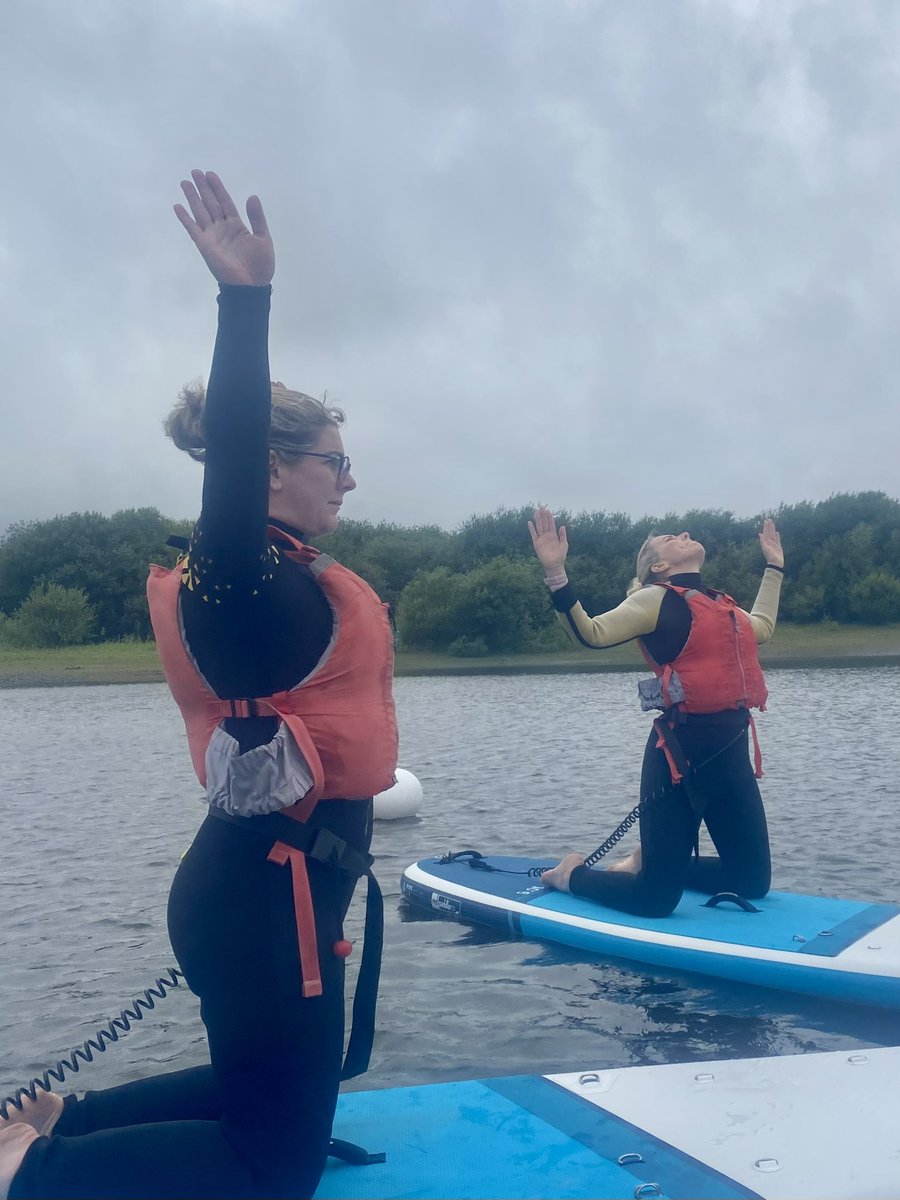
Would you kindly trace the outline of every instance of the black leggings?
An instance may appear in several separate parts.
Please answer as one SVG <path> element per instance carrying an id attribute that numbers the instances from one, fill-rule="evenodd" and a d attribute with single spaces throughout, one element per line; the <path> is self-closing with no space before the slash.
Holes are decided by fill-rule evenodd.
<path id="1" fill-rule="evenodd" d="M 677 905 L 686 887 L 708 894 L 731 890 L 747 898 L 762 898 L 771 884 L 771 867 L 766 817 L 749 758 L 748 731 L 733 725 L 689 721 L 675 731 L 689 761 L 698 769 L 692 789 L 704 807 L 704 820 L 719 856 L 692 857 L 698 823 L 682 786 L 672 786 L 668 763 L 662 750 L 656 748 L 657 734 L 652 732 L 644 753 L 640 796 L 651 798 L 640 818 L 642 866 L 638 874 L 576 868 L 570 878 L 570 892 L 618 910 L 648 917 L 668 916 Z"/>
<path id="2" fill-rule="evenodd" d="M 266 841 L 231 824 L 207 817 L 176 873 L 169 900 L 169 930 L 173 948 L 190 987 L 199 997 L 212 1064 L 69 1098 L 52 1137 L 38 1139 L 28 1151 L 9 1192 L 11 1200 L 29 1197 L 130 1198 L 308 1198 L 313 1194 L 325 1164 L 339 1085 L 344 1033 L 344 960 L 332 954 L 354 887 L 346 874 L 306 859 L 314 903 L 323 995 L 302 999 L 290 866 L 268 862 Z M 359 849 L 367 851 L 371 836 L 371 803 L 334 801 L 320 803 L 310 824 L 324 824 Z"/>

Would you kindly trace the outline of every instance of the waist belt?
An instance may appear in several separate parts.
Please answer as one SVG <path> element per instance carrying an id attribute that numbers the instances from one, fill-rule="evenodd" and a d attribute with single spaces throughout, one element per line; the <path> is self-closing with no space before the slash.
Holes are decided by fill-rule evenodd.
<path id="1" fill-rule="evenodd" d="M 341 1079 L 349 1079 L 365 1072 L 368 1067 L 374 1038 L 375 1014 L 383 944 L 383 896 L 372 870 L 373 856 L 353 848 L 347 841 L 324 827 L 313 827 L 277 812 L 250 817 L 237 816 L 210 806 L 209 815 L 238 827 L 269 845 L 268 860 L 279 865 L 290 864 L 303 997 L 322 996 L 322 986 L 313 906 L 305 859 L 310 858 L 357 878 L 367 877 L 367 895 L 363 948 L 353 1005 L 351 1032 L 341 1074 Z"/>

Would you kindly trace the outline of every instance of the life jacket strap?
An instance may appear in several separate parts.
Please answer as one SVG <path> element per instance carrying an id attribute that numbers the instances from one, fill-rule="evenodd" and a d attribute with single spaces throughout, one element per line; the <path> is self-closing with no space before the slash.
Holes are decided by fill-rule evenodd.
<path id="1" fill-rule="evenodd" d="M 370 869 L 366 874 L 367 890 L 363 948 L 353 1001 L 351 1030 L 340 1079 L 345 1080 L 362 1074 L 368 1069 L 375 1033 L 375 1019 L 383 949 L 384 911 L 383 897 L 377 880 Z"/>
<path id="2" fill-rule="evenodd" d="M 357 878 L 368 873 L 374 861 L 374 857 L 355 848 L 327 828 L 310 826 L 300 821 L 287 816 L 281 811 L 247 817 L 234 815 L 216 807 L 209 807 L 209 816 L 236 825 L 248 832 L 260 836 L 270 843 L 277 841 L 302 852 L 306 855 L 336 869 L 348 872 Z"/>
<path id="3" fill-rule="evenodd" d="M 293 896 L 302 982 L 302 993 L 305 998 L 322 995 L 322 985 L 313 907 L 304 852 L 279 841 L 269 850 L 268 861 L 281 865 L 290 864 Z"/>
<path id="4" fill-rule="evenodd" d="M 265 701 L 249 698 L 243 699 L 220 700 L 216 706 L 218 710 L 217 715 L 224 718 L 279 717 L 277 711 Z"/>
<path id="5" fill-rule="evenodd" d="M 705 804 L 697 792 L 693 782 L 695 771 L 687 757 L 675 730 L 675 722 L 661 717 L 654 720 L 653 727 L 659 737 L 655 747 L 662 750 L 668 762 L 673 784 L 682 786 L 686 797 L 690 805 L 698 826 L 703 817 Z M 695 853 L 699 853 L 695 836 Z"/>
<path id="6" fill-rule="evenodd" d="M 682 749 L 682 745 L 674 735 L 672 728 L 667 728 L 659 717 L 652 723 L 656 734 L 656 749 L 661 750 L 666 757 L 673 784 L 679 784 L 684 781 L 684 776 L 690 772 L 690 764 L 686 758 Z"/>
<path id="7" fill-rule="evenodd" d="M 380 887 L 372 871 L 373 855 L 357 850 L 327 828 L 312 828 L 279 812 L 251 817 L 241 817 L 210 807 L 210 815 L 264 838 L 271 845 L 267 859 L 280 865 L 290 864 L 304 997 L 322 995 L 322 987 L 313 907 L 305 859 L 311 858 L 358 878 L 364 875 L 368 878 L 363 948 L 353 1001 L 351 1030 L 341 1075 L 342 1081 L 357 1076 L 367 1071 L 374 1039 L 376 1009 L 383 945 L 384 904 Z"/>
<path id="8" fill-rule="evenodd" d="M 761 778 L 764 774 L 762 763 L 762 757 L 755 722 L 753 717 L 748 710 L 749 722 L 749 726 L 752 738 L 754 751 L 754 774 L 756 778 Z"/>

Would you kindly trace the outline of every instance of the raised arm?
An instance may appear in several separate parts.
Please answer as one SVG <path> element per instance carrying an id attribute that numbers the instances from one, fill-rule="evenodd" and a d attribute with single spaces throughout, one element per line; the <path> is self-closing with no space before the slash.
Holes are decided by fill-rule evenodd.
<path id="1" fill-rule="evenodd" d="M 606 649 L 649 634 L 656 631 L 664 590 L 660 588 L 645 588 L 629 597 L 614 609 L 591 618 L 584 610 L 568 580 L 565 569 L 568 546 L 566 526 L 557 527 L 554 515 L 544 506 L 539 506 L 528 524 L 534 550 L 544 570 L 545 582 L 550 590 L 557 616 L 570 639 L 576 644 L 593 649 Z"/>
<path id="2" fill-rule="evenodd" d="M 195 569 L 214 583 L 254 589 L 266 550 L 269 495 L 268 443 L 271 399 L 268 348 L 269 285 L 275 268 L 274 251 L 261 203 L 255 195 L 247 201 L 248 228 L 217 174 L 197 170 L 181 184 L 190 212 L 181 204 L 175 205 L 175 212 L 220 286 L 218 334 L 207 388 L 204 416 L 205 460 L 202 508 L 190 554 Z"/>
<path id="3" fill-rule="evenodd" d="M 760 547 L 766 563 L 762 581 L 752 609 L 749 615 L 758 643 L 762 644 L 772 637 L 776 623 L 783 575 L 784 557 L 780 536 L 772 520 L 766 517 L 759 535 Z"/>

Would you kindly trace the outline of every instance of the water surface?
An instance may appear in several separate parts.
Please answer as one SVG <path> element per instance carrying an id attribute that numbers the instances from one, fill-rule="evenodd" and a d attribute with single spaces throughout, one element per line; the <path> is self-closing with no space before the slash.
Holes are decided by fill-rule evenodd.
<path id="1" fill-rule="evenodd" d="M 374 848 L 386 900 L 386 938 L 378 1035 L 370 1073 L 351 1087 L 370 1087 L 470 1077 L 860 1047 L 897 1041 L 897 1015 L 649 968 L 461 926 L 404 907 L 398 877 L 411 861 L 448 848 L 542 855 L 594 849 L 635 803 L 647 717 L 637 710 L 634 673 L 402 678 L 396 684 L 401 733 L 401 764 L 417 773 L 426 791 L 420 818 L 377 824 Z M 0 691 L 0 721 L 7 735 L 0 770 L 2 956 L 0 960 L 0 1086 L 4 1095 L 67 1051 L 147 986 L 173 960 L 165 931 L 165 902 L 171 877 L 203 816 L 202 794 L 189 766 L 181 719 L 163 685 Z M 900 900 L 900 817 L 895 786 L 900 666 L 770 671 L 770 710 L 757 720 L 767 769 L 762 786 L 771 825 L 775 887 L 880 900 Z M 76 1087 L 101 1087 L 206 1060 L 197 1001 L 181 986 L 133 1032 L 75 1079 Z M 349 937 L 361 931 L 362 888 L 349 918 Z"/>

